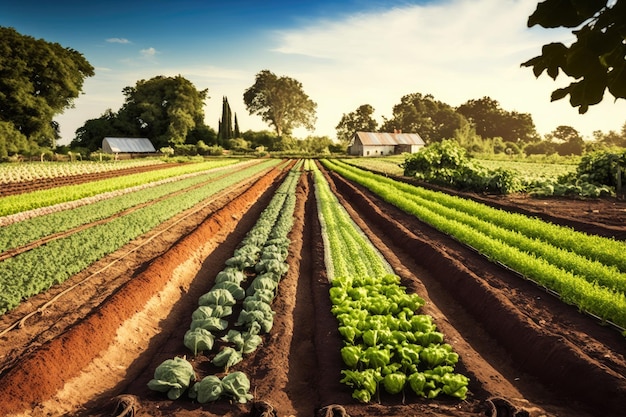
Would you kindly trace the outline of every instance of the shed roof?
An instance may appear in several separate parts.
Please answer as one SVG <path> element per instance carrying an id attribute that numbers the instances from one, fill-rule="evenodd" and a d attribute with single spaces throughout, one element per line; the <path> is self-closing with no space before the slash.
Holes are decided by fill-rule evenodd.
<path id="1" fill-rule="evenodd" d="M 397 145 L 425 145 L 425 143 L 418 133 L 389 133 L 367 132 L 356 132 L 356 135 L 360 141 L 364 146 Z"/>
<path id="2" fill-rule="evenodd" d="M 104 137 L 102 147 L 103 151 L 110 153 L 145 153 L 156 152 L 156 150 L 151 142 L 148 138 L 132 138 L 110 137 Z"/>

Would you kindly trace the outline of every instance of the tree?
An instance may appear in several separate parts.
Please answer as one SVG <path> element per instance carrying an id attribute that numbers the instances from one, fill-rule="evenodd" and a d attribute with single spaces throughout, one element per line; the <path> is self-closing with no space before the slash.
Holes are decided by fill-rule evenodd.
<path id="1" fill-rule="evenodd" d="M 509 112 L 502 109 L 498 101 L 486 96 L 477 100 L 469 100 L 457 108 L 458 112 L 466 117 L 474 126 L 477 134 L 484 138 L 491 138 L 500 137 L 507 142 L 530 142 L 539 138 L 530 114 L 513 112 Z"/>
<path id="2" fill-rule="evenodd" d="M 0 121 L 0 161 L 6 160 L 9 156 L 28 151 L 29 148 L 27 138 L 16 129 L 13 124 L 5 121 Z"/>
<path id="3" fill-rule="evenodd" d="M 561 155 L 581 155 L 584 149 L 584 142 L 578 131 L 572 127 L 563 125 L 559 125 L 553 132 L 545 136 L 548 141 L 557 141 L 556 150 Z"/>
<path id="4" fill-rule="evenodd" d="M 227 97 L 223 97 L 222 116 L 219 122 L 218 129 L 218 140 L 222 143 L 227 140 L 235 137 L 234 134 L 232 120 L 232 115 L 230 107 L 228 102 Z"/>
<path id="5" fill-rule="evenodd" d="M 389 120 L 385 120 L 380 130 L 384 132 L 392 132 L 400 130 L 406 133 L 418 133 L 424 140 L 427 144 L 440 141 L 444 139 L 450 139 L 455 137 L 455 132 L 463 129 L 464 125 L 469 123 L 466 118 L 449 105 L 434 99 L 432 95 L 423 95 L 420 93 L 413 93 L 402 97 L 400 103 L 394 106 L 393 111 L 393 118 Z"/>
<path id="6" fill-rule="evenodd" d="M 73 101 L 81 92 L 85 78 L 95 75 L 94 69 L 80 53 L 72 49 L 63 47 L 59 44 L 19 34 L 15 29 L 0 27 L 0 121 L 11 123 L 15 129 L 30 141 L 42 146 L 52 147 L 58 135 L 58 125 L 53 121 L 54 117 L 73 105 Z"/>
<path id="7" fill-rule="evenodd" d="M 278 77 L 268 70 L 263 70 L 256 75 L 255 83 L 244 92 L 244 102 L 251 115 L 259 115 L 262 119 L 275 129 L 277 136 L 290 135 L 293 129 L 299 127 L 304 127 L 312 131 L 316 120 L 316 112 L 317 104 L 304 93 L 302 85 L 299 81 L 285 76 Z"/>
<path id="8" fill-rule="evenodd" d="M 191 82 L 180 75 L 172 77 L 157 76 L 149 80 L 141 80 L 137 82 L 135 87 L 127 87 L 123 89 L 123 93 L 126 97 L 125 103 L 118 113 L 118 120 L 129 128 L 128 134 L 150 138 L 156 149 L 170 145 L 179 145 L 185 143 L 187 135 L 195 128 L 204 124 L 204 102 L 208 97 L 208 89 L 198 91 Z"/>
<path id="9" fill-rule="evenodd" d="M 357 131 L 372 132 L 376 131 L 378 125 L 377 121 L 373 119 L 374 108 L 370 104 L 365 104 L 360 106 L 354 111 L 347 114 L 343 114 L 341 119 L 337 126 L 336 125 L 337 138 L 341 143 L 348 143 Z"/>
<path id="10" fill-rule="evenodd" d="M 584 114 L 590 106 L 601 102 L 606 89 L 616 98 L 626 98 L 626 13 L 626 0 L 547 0 L 540 3 L 528 20 L 528 27 L 539 25 L 545 28 L 555 28 L 559 27 L 574 28 L 573 33 L 577 39 L 569 47 L 559 42 L 547 44 L 542 47 L 542 54 L 521 64 L 526 67 L 532 67 L 536 77 L 540 76 L 545 70 L 555 81 L 560 71 L 576 80 L 566 87 L 557 89 L 551 93 L 551 101 L 559 100 L 569 95 L 571 106 L 579 108 L 579 113 Z"/>
<path id="11" fill-rule="evenodd" d="M 93 152 L 102 147 L 102 140 L 106 137 L 125 135 L 124 130 L 118 128 L 117 116 L 111 109 L 107 109 L 103 115 L 96 119 L 89 119 L 80 127 L 75 132 L 75 137 L 70 144 L 71 147 L 78 147 L 85 148 L 92 152 Z"/>

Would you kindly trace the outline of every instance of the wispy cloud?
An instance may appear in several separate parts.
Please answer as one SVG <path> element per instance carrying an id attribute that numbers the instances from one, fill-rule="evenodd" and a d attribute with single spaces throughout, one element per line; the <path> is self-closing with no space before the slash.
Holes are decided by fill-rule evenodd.
<path id="1" fill-rule="evenodd" d="M 127 39 L 125 38 L 121 38 L 113 37 L 115 38 L 110 38 L 106 39 L 106 42 L 111 43 L 128 44 L 132 43 Z"/>
<path id="2" fill-rule="evenodd" d="M 154 58 L 158 53 L 158 52 L 155 48 L 151 47 L 149 48 L 148 48 L 140 50 L 140 54 L 142 58 L 149 59 Z"/>

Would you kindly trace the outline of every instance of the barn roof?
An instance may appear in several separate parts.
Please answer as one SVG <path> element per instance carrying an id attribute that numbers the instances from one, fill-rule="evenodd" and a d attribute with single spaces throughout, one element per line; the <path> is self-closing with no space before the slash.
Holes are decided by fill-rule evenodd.
<path id="1" fill-rule="evenodd" d="M 144 153 L 157 152 L 150 140 L 146 138 L 133 138 L 111 137 L 104 137 L 102 147 L 103 151 L 110 153 Z"/>
<path id="2" fill-rule="evenodd" d="M 418 133 L 394 133 L 360 132 L 356 132 L 356 135 L 360 141 L 364 146 L 397 145 L 425 145 L 425 143 Z"/>

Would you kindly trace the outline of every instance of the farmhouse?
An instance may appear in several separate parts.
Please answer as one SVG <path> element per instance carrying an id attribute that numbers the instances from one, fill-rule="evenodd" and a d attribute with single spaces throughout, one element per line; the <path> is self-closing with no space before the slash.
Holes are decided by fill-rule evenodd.
<path id="1" fill-rule="evenodd" d="M 416 133 L 387 133 L 365 132 L 356 132 L 350 142 L 348 149 L 349 155 L 366 156 L 379 156 L 406 153 L 415 153 L 425 146 L 423 139 Z"/>
<path id="2" fill-rule="evenodd" d="M 150 140 L 146 138 L 132 138 L 110 137 L 104 137 L 102 144 L 102 150 L 106 153 L 153 153 L 157 151 Z"/>

